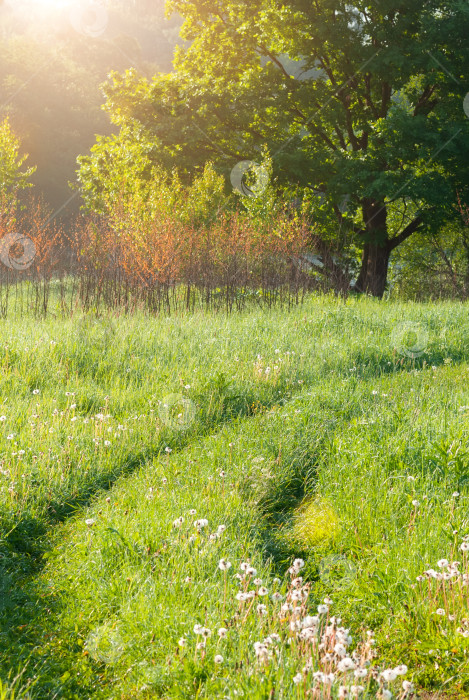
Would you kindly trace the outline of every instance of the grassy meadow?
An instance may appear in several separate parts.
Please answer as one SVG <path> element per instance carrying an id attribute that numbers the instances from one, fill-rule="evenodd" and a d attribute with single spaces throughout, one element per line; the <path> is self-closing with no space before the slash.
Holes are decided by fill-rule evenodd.
<path id="1" fill-rule="evenodd" d="M 276 700 L 316 698 L 469 698 L 469 320 L 467 304 L 452 302 L 422 304 L 312 296 L 291 311 L 252 309 L 232 316 L 213 313 L 151 317 L 142 314 L 39 319 L 25 317 L 0 319 L 0 699 L 225 699 Z"/>

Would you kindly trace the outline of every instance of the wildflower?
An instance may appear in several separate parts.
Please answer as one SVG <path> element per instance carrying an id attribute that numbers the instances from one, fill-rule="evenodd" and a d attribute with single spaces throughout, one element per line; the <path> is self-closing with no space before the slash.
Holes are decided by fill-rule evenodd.
<path id="1" fill-rule="evenodd" d="M 428 578 L 436 578 L 437 574 L 437 572 L 432 569 L 429 569 L 424 572 L 424 573 L 427 577 Z"/>
<path id="2" fill-rule="evenodd" d="M 209 628 L 203 627 L 201 633 L 204 638 L 207 638 L 211 636 L 211 631 Z"/>
<path id="3" fill-rule="evenodd" d="M 192 578 L 188 576 L 186 578 L 185 576 L 184 583 L 189 584 L 192 582 Z"/>
<path id="4" fill-rule="evenodd" d="M 297 559 L 295 559 L 293 563 L 293 568 L 299 571 L 300 570 L 305 566 L 305 561 L 299 558 Z"/>
<path id="5" fill-rule="evenodd" d="M 33 395 L 38 395 L 40 393 L 38 389 L 33 390 Z"/>
<path id="6" fill-rule="evenodd" d="M 186 645 L 186 641 L 184 637 L 183 637 L 178 640 L 178 644 L 180 647 L 184 647 Z"/>
<path id="7" fill-rule="evenodd" d="M 404 680 L 402 684 L 403 690 L 406 692 L 413 692 L 414 690 L 414 686 L 412 682 L 405 680 Z"/>
<path id="8" fill-rule="evenodd" d="M 327 605 L 332 605 L 333 602 L 332 599 L 328 596 L 327 595 L 324 599 L 324 603 Z"/>
<path id="9" fill-rule="evenodd" d="M 254 576 L 257 574 L 257 570 L 253 567 L 252 566 L 248 566 L 248 567 L 246 570 L 246 574 L 249 575 Z"/>
<path id="10" fill-rule="evenodd" d="M 440 616 L 445 616 L 445 610 L 441 608 L 440 608 L 436 610 L 436 614 Z"/>
<path id="11" fill-rule="evenodd" d="M 345 700 L 348 696 L 348 690 L 345 686 L 341 686 L 339 687 L 338 696 L 339 700 Z"/>
<path id="12" fill-rule="evenodd" d="M 242 562 L 240 565 L 240 568 L 241 570 L 246 572 L 250 565 L 246 562 Z"/>
<path id="13" fill-rule="evenodd" d="M 301 673 L 297 673 L 292 679 L 294 684 L 297 685 L 302 682 L 303 678 L 303 676 Z"/>
<path id="14" fill-rule="evenodd" d="M 109 440 L 105 440 L 104 443 L 104 445 L 108 447 L 109 445 L 110 447 L 111 443 Z"/>
<path id="15" fill-rule="evenodd" d="M 419 501 L 415 499 L 413 501 L 412 499 L 412 504 L 414 507 L 418 507 L 419 505 Z"/>
<path id="16" fill-rule="evenodd" d="M 329 611 L 329 607 L 326 605 L 319 605 L 317 608 L 319 614 L 325 614 Z"/>
<path id="17" fill-rule="evenodd" d="M 198 624 L 195 624 L 193 630 L 196 635 L 198 635 L 202 634 L 203 629 L 204 629 L 202 625 Z"/>
<path id="18" fill-rule="evenodd" d="M 14 436 L 14 434 L 11 434 L 7 436 L 8 441 L 9 440 L 13 440 Z"/>
<path id="19" fill-rule="evenodd" d="M 355 669 L 355 662 L 349 657 L 345 657 L 338 663 L 337 667 L 340 672 L 344 672 Z"/>
<path id="20" fill-rule="evenodd" d="M 245 592 L 240 592 L 236 594 L 236 598 L 238 601 L 243 602 L 247 600 L 248 598 L 248 597 Z"/>
<path id="21" fill-rule="evenodd" d="M 272 594 L 271 599 L 275 602 L 281 601 L 283 599 L 283 595 L 278 592 L 276 592 Z"/>
<path id="22" fill-rule="evenodd" d="M 201 650 L 205 648 L 205 642 L 199 642 L 198 644 L 197 642 L 196 648 L 197 650 Z"/>
<path id="23" fill-rule="evenodd" d="M 222 524 L 218 526 L 217 530 L 218 534 L 222 534 L 226 529 L 226 526 Z"/>
<path id="24" fill-rule="evenodd" d="M 469 542 L 463 542 L 460 546 L 460 550 L 464 552 L 468 552 L 469 550 Z"/>
<path id="25" fill-rule="evenodd" d="M 227 560 L 222 558 L 219 562 L 218 566 L 220 570 L 225 571 L 226 571 L 232 566 L 231 562 L 227 561 Z"/>
<path id="26" fill-rule="evenodd" d="M 222 639 L 225 639 L 227 636 L 227 629 L 222 627 L 223 628 L 219 628 L 218 632 L 218 636 Z"/>
<path id="27" fill-rule="evenodd" d="M 223 656 L 220 655 L 216 655 L 214 658 L 214 662 L 217 664 L 221 664 L 224 661 Z"/>
<path id="28" fill-rule="evenodd" d="M 264 615 L 267 614 L 267 606 L 263 604 L 259 604 L 258 606 L 257 604 L 257 611 L 260 615 Z"/>
<path id="29" fill-rule="evenodd" d="M 396 679 L 398 674 L 396 673 L 394 669 L 385 669 L 381 674 L 382 679 L 387 682 L 391 682 Z"/>
<path id="30" fill-rule="evenodd" d="M 302 577 L 298 577 L 294 579 L 293 579 L 291 583 L 291 585 L 295 587 L 296 588 L 300 588 L 302 584 L 303 580 L 303 578 Z"/>
<path id="31" fill-rule="evenodd" d="M 260 596 L 264 596 L 268 594 L 268 590 L 266 587 L 262 586 L 258 589 L 258 595 Z"/>
<path id="32" fill-rule="evenodd" d="M 440 568 L 444 568 L 448 566 L 449 563 L 447 559 L 440 559 L 437 563 L 437 564 Z"/>
<path id="33" fill-rule="evenodd" d="M 392 692 L 387 689 L 383 689 L 382 692 L 382 696 L 383 700 L 392 700 Z"/>
<path id="34" fill-rule="evenodd" d="M 404 675 L 408 672 L 408 668 L 405 664 L 401 664 L 394 668 L 394 670 L 397 675 Z"/>
<path id="35" fill-rule="evenodd" d="M 85 524 L 89 527 L 93 526 L 95 523 L 96 522 L 95 519 L 91 518 L 85 520 Z"/>
<path id="36" fill-rule="evenodd" d="M 254 647 L 257 659 L 260 661 L 267 661 L 268 659 L 268 649 L 266 645 L 260 642 L 255 642 Z"/>
<path id="37" fill-rule="evenodd" d="M 209 536 L 209 540 L 212 541 L 217 540 L 219 536 L 217 533 L 213 533 Z"/>
<path id="38" fill-rule="evenodd" d="M 302 623 L 302 627 L 305 628 L 317 627 L 319 623 L 319 617 L 317 616 L 307 616 L 303 619 Z"/>
<path id="39" fill-rule="evenodd" d="M 206 519 L 199 519 L 194 522 L 194 526 L 199 530 L 207 526 L 208 524 L 208 520 Z"/>
<path id="40" fill-rule="evenodd" d="M 173 521 L 173 527 L 180 528 L 184 521 L 184 519 L 181 515 L 180 517 Z"/>
<path id="41" fill-rule="evenodd" d="M 334 652 L 340 657 L 345 657 L 347 652 L 346 648 L 343 644 L 339 643 L 336 643 L 334 647 Z"/>
<path id="42" fill-rule="evenodd" d="M 189 512 L 189 514 L 193 516 L 194 515 L 196 514 L 196 510 L 195 509 L 191 509 Z"/>
<path id="43" fill-rule="evenodd" d="M 459 495 L 459 492 L 453 492 L 452 495 L 453 498 L 455 498 L 459 497 L 460 493 Z"/>
<path id="44" fill-rule="evenodd" d="M 256 586 L 260 586 L 262 583 L 262 579 L 259 578 L 255 578 L 253 582 Z"/>
<path id="45" fill-rule="evenodd" d="M 354 671 L 354 676 L 357 678 L 362 678 L 366 677 L 368 672 L 367 669 L 363 668 L 359 668 Z"/>
<path id="46" fill-rule="evenodd" d="M 356 685 L 352 685 L 350 689 L 351 694 L 355 697 L 359 697 L 357 696 L 364 691 L 364 687 L 359 685 L 355 686 Z"/>

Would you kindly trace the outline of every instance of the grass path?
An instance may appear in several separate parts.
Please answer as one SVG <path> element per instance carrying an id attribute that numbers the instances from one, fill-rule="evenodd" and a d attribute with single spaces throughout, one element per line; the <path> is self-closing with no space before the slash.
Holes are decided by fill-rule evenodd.
<path id="1" fill-rule="evenodd" d="M 10 446 L 5 435 L 3 468 L 28 483 L 34 453 L 44 453 L 33 484 L 12 494 L 2 489 L 4 532 L 17 525 L 3 541 L 3 590 L 17 589 L 1 610 L 0 658 L 5 669 L 19 670 L 30 657 L 23 681 L 36 675 L 32 698 L 234 697 L 242 693 L 252 698 L 304 696 L 292 680 L 301 668 L 301 652 L 289 643 L 282 652 L 282 663 L 258 670 L 252 644 L 281 624 L 270 597 L 265 616 L 235 598 L 240 582 L 232 577 L 244 559 L 254 566 L 269 591 L 289 595 L 285 572 L 295 555 L 303 557 L 312 608 L 328 593 L 356 636 L 365 625 L 374 627 L 383 660 L 412 660 L 412 672 L 419 683 L 430 686 L 452 677 L 451 686 L 462 689 L 468 645 L 452 623 L 445 631 L 414 578 L 442 557 L 452 555 L 467 524 L 467 411 L 467 319 L 463 306 L 413 307 L 382 306 L 378 317 L 375 303 L 313 302 L 287 316 L 254 314 L 228 319 L 205 317 L 147 323 L 140 319 L 112 320 L 112 344 L 104 334 L 106 352 L 87 364 L 85 349 L 94 351 L 103 326 L 87 326 L 82 348 L 65 328 L 54 346 L 39 343 L 34 358 L 17 344 L 2 378 L 20 396 L 17 405 L 4 400 L 7 427 L 21 438 Z M 420 322 L 428 336 L 425 354 L 413 362 L 392 349 L 403 318 Z M 165 426 L 156 402 L 177 391 L 198 408 L 187 431 L 177 430 L 177 414 Z M 203 650 L 196 650 L 195 624 L 216 630 Z M 231 630 L 225 644 L 213 638 L 218 625 Z M 226 577 L 217 565 L 223 557 L 233 563 Z M 202 517 L 209 521 L 198 533 L 192 522 Z M 74 453 L 63 438 L 71 433 L 76 445 Z M 112 439 L 109 451 L 103 446 L 108 426 Z M 40 416 L 33 429 L 28 423 L 33 410 Z M 28 549 L 20 546 L 29 527 Z M 26 453 L 14 462 L 20 443 Z M 213 663 L 222 648 L 223 663 Z M 47 377 L 39 372 L 49 362 Z M 182 515 L 181 528 L 172 525 Z"/>

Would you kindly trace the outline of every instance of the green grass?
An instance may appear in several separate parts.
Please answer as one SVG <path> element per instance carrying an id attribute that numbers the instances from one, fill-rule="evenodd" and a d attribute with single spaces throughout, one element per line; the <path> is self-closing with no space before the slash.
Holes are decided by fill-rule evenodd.
<path id="1" fill-rule="evenodd" d="M 420 688 L 442 690 L 455 697 L 468 697 L 469 638 L 460 633 L 469 617 L 468 587 L 459 582 L 416 579 L 443 558 L 461 561 L 460 570 L 469 573 L 468 555 L 458 549 L 468 531 L 469 321 L 466 304 L 422 305 L 314 298 L 289 313 L 252 311 L 229 317 L 206 314 L 153 319 L 141 315 L 61 320 L 6 319 L 0 323 L 1 421 L 0 509 L 0 696 L 36 698 L 307 698 L 315 687 L 312 672 L 328 664 L 296 635 L 294 613 L 270 597 L 274 591 L 291 598 L 289 567 L 296 556 L 304 559 L 303 584 L 308 586 L 300 615 L 313 614 L 326 595 L 332 598 L 331 614 L 340 615 L 353 638 L 351 651 L 371 628 L 377 640 L 370 666 L 380 669 L 408 664 L 406 678 Z M 235 599 L 244 583 L 233 577 L 244 560 L 252 563 L 260 579 L 268 595 L 244 601 Z M 269 659 L 257 658 L 253 645 L 275 632 L 281 640 Z M 204 647 L 197 649 L 196 623 L 213 630 Z M 382 697 L 375 680 L 360 680 L 368 697 Z M 310 655 L 314 668 L 296 683 Z M 403 697 L 399 679 L 389 685 L 396 697 Z M 202 517 L 209 522 L 199 533 L 192 523 Z M 226 574 L 217 566 L 222 558 L 233 564 Z M 228 629 L 226 640 L 217 637 L 219 627 Z M 266 615 L 257 613 L 257 605 L 266 605 Z M 185 520 L 179 528 L 172 524 L 181 515 Z M 317 688 L 312 697 L 329 697 Z M 338 676 L 330 697 L 337 697 Z M 227 528 L 214 538 L 220 524 Z"/>

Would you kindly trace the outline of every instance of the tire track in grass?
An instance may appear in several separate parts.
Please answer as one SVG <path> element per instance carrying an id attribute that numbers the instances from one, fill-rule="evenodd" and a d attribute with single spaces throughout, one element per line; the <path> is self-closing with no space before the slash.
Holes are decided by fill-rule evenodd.
<path id="1" fill-rule="evenodd" d="M 383 397 L 376 398 L 377 381 L 357 383 L 353 378 L 338 381 L 334 377 L 317 389 L 305 391 L 279 410 L 240 420 L 237 425 L 224 425 L 216 435 L 201 437 L 186 449 L 118 481 L 106 499 L 101 495 L 92 506 L 57 531 L 47 570 L 29 589 L 43 607 L 27 635 L 18 638 L 16 664 L 23 663 L 20 646 L 32 645 L 31 671 L 40 677 L 36 698 L 130 698 L 151 697 L 174 698 L 173 689 L 193 672 L 166 665 L 180 637 L 200 621 L 212 627 L 225 622 L 220 614 L 221 578 L 216 573 L 218 560 L 223 556 L 233 562 L 250 559 L 265 582 L 280 572 L 267 559 L 272 553 L 279 557 L 280 571 L 293 552 L 288 543 L 275 553 L 270 542 L 277 512 L 289 512 L 317 482 L 317 470 L 336 435 L 347 434 L 347 425 L 367 436 L 367 424 L 372 417 L 381 416 L 384 431 L 389 423 L 398 437 L 401 423 L 385 393 L 399 389 L 404 400 L 410 436 L 414 434 L 415 406 L 411 389 L 439 397 L 439 387 L 432 388 L 433 373 L 422 376 L 399 376 L 388 380 Z M 211 543 L 206 535 L 196 552 L 188 546 L 186 533 L 191 533 L 191 518 L 207 517 L 211 533 L 221 523 L 227 526 L 222 536 Z M 119 654 L 112 655 L 99 651 L 103 635 L 119 629 Z M 450 396 L 455 381 L 450 367 L 439 380 Z M 199 697 L 220 697 L 208 676 L 203 682 L 211 687 Z M 182 513 L 189 522 L 180 529 L 170 526 Z M 440 418 L 429 415 L 429 432 Z M 379 431 L 369 437 L 371 448 Z M 44 607 L 52 611 L 48 620 L 44 614 Z M 191 507 L 196 507 L 197 513 L 189 516 Z M 148 696 L 142 690 L 142 685 L 148 685 Z M 347 491 L 346 483 L 335 486 Z M 188 574 L 192 583 L 184 583 Z"/>
<path id="2" fill-rule="evenodd" d="M 16 551 L 10 551 L 11 557 L 7 564 L 12 565 L 13 586 L 18 584 L 18 576 L 14 577 L 25 565 L 27 561 L 33 559 L 38 566 L 37 573 L 41 564 L 42 553 L 48 548 L 44 541 L 49 533 L 47 528 L 61 522 L 75 512 L 79 508 L 85 507 L 92 499 L 98 489 L 105 488 L 111 488 L 114 482 L 124 474 L 130 474 L 144 466 L 148 459 L 158 454 L 162 446 L 151 453 L 149 450 L 138 455 L 130 453 L 130 461 L 119 473 L 113 472 L 101 482 L 97 480 L 94 485 L 89 485 L 74 501 L 68 500 L 64 507 L 65 498 L 52 504 L 52 508 L 57 512 L 49 512 L 50 519 L 48 525 L 40 532 L 36 531 L 30 541 L 37 551 L 29 552 L 23 557 Z M 396 371 L 396 367 L 390 365 L 385 356 L 379 357 L 372 352 L 361 349 L 354 354 L 348 356 L 346 361 L 352 365 L 359 362 L 363 365 L 369 360 L 368 366 L 363 369 L 363 375 L 371 375 L 378 370 L 382 375 Z M 231 418 L 222 412 L 213 423 L 206 425 L 208 433 L 216 427 L 223 431 L 223 421 L 230 422 Z M 188 443 L 194 438 L 199 439 L 203 436 L 203 432 L 188 435 L 186 442 L 179 442 L 179 449 L 187 449 Z M 264 401 L 262 411 L 267 411 L 282 398 L 272 397 L 270 402 Z M 304 386 L 313 385 L 316 377 L 315 372 L 311 372 L 306 378 Z M 406 372 L 409 368 L 414 370 L 416 363 L 411 366 L 408 362 L 397 368 L 399 372 Z M 256 401 L 253 394 L 246 404 L 246 411 L 244 415 L 253 414 L 249 404 L 250 400 Z M 337 374 L 345 374 L 348 368 L 343 367 Z M 37 522 L 28 524 L 32 530 Z M 21 573 L 21 577 L 27 574 L 27 570 Z M 176 446 L 172 457 L 176 456 Z"/>
<path id="3" fill-rule="evenodd" d="M 149 485 L 168 478 L 167 489 L 171 503 L 160 512 L 163 519 L 168 512 L 177 512 L 177 507 L 188 509 L 189 502 L 206 501 L 208 506 L 215 511 L 222 509 L 225 513 L 224 518 L 237 522 L 241 528 L 238 532 L 242 550 L 249 549 L 252 556 L 259 556 L 258 550 L 265 550 L 265 532 L 253 505 L 253 497 L 238 465 L 234 464 L 238 454 L 243 451 L 256 452 L 275 443 L 275 457 L 278 457 L 277 447 L 278 429 L 283 424 L 285 439 L 288 445 L 286 419 L 293 420 L 294 406 L 312 402 L 305 390 L 278 412 L 271 411 L 259 416 L 240 419 L 237 425 L 225 425 L 213 436 L 198 436 L 197 445 L 190 445 L 182 452 L 171 455 L 170 460 L 148 465 L 146 469 L 118 481 L 107 497 L 113 500 L 122 496 L 119 512 L 112 515 L 103 495 L 81 518 L 81 524 L 87 515 L 99 522 L 104 512 L 109 519 L 109 530 L 105 530 L 101 542 L 104 549 L 114 553 L 120 563 L 112 566 L 118 570 L 133 561 L 137 569 L 141 566 L 146 570 L 152 567 L 152 555 L 157 556 L 156 567 L 161 557 L 165 558 L 167 533 L 161 532 L 161 539 L 155 534 L 148 540 L 138 542 L 136 537 L 122 532 L 122 525 L 132 528 L 131 521 L 139 520 L 139 527 L 145 528 L 143 515 L 137 505 L 145 495 Z M 353 415 L 360 415 L 362 401 L 353 402 L 353 397 L 358 393 L 354 379 L 347 379 L 338 384 L 336 379 L 329 383 L 335 386 L 338 398 L 332 401 L 321 399 L 322 389 L 316 392 L 317 409 L 310 414 L 306 425 L 298 418 L 296 425 L 288 429 L 296 432 L 297 440 L 293 440 L 293 454 L 284 456 L 286 460 L 293 461 L 295 454 L 301 464 L 300 472 L 295 477 L 309 482 L 313 481 L 316 460 L 308 449 L 315 440 L 319 452 L 322 441 L 332 434 L 337 423 L 343 424 Z M 52 675 L 61 679 L 56 684 L 50 679 L 51 669 L 46 670 L 43 687 L 36 697 L 43 699 L 52 693 L 59 693 L 56 697 L 85 697 L 93 689 L 101 665 L 83 655 L 83 648 L 72 642 L 61 660 L 56 643 L 61 631 L 47 625 L 51 641 L 46 643 L 46 648 L 57 664 Z M 225 479 L 228 488 L 228 479 L 243 480 L 241 485 L 244 495 L 235 498 L 233 506 L 225 490 L 220 494 L 216 484 L 211 485 L 213 474 L 212 461 L 223 463 L 227 471 Z M 74 521 L 64 526 L 65 545 L 57 548 L 63 550 L 62 556 L 66 559 L 70 556 L 74 559 L 73 530 L 79 525 L 84 540 L 94 536 L 94 525 L 90 528 Z M 63 602 L 54 610 L 53 597 L 39 587 L 35 595 L 45 595 L 48 608 L 53 610 L 53 616 L 59 624 Z M 69 630 L 71 636 L 76 635 L 84 641 L 80 627 L 84 623 L 80 619 L 79 605 L 73 616 L 80 621 L 77 627 Z M 282 474 L 277 489 L 282 489 L 282 478 L 286 487 L 291 477 L 287 474 Z M 77 665 L 70 677 L 66 674 L 73 658 Z M 56 581 L 51 585 L 53 591 L 60 591 L 60 581 Z M 350 407 L 344 406 L 344 397 L 348 393 L 350 397 Z M 41 624 L 32 637 L 41 638 Z M 123 606 L 122 598 L 120 604 L 107 602 L 113 608 Z M 204 453 L 206 457 L 206 464 L 198 466 Z M 229 446 L 230 442 L 237 445 L 235 454 Z M 289 507 L 299 500 L 303 494 L 298 494 Z M 83 574 L 69 572 L 80 580 Z M 57 552 L 50 552 L 51 561 L 57 556 Z M 73 547 L 68 556 L 64 552 L 69 546 Z M 102 601 L 97 602 L 92 607 L 100 608 Z M 105 690 L 102 697 L 112 697 Z M 81 681 L 77 683 L 76 673 L 80 674 Z M 36 655 L 33 666 L 40 663 Z M 237 470 L 230 478 L 230 469 Z M 310 420 L 315 414 L 317 422 Z M 273 420 L 275 427 L 268 426 Z M 119 596 L 118 591 L 114 591 L 113 595 Z M 24 646 L 25 636 L 20 644 Z M 171 569 L 169 563 L 164 567 Z M 116 517 L 120 524 L 114 522 Z"/>

